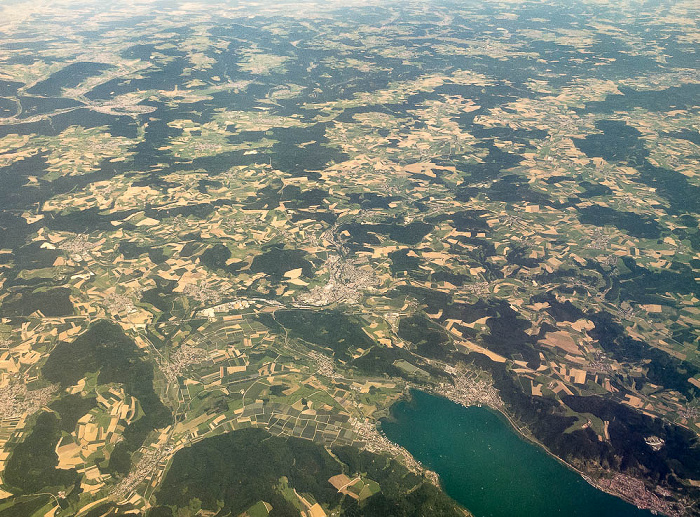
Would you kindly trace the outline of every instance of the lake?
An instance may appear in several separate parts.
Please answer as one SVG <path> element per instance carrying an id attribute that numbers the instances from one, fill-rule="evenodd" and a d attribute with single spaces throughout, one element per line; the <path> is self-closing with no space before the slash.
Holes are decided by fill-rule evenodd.
<path id="1" fill-rule="evenodd" d="M 412 391 L 412 400 L 398 402 L 392 408 L 392 418 L 382 421 L 382 428 L 388 438 L 404 447 L 425 466 L 439 474 L 445 490 L 453 498 L 465 506 L 477 517 L 539 517 L 556 516 L 579 517 L 649 517 L 652 513 L 640 510 L 624 501 L 596 489 L 571 470 L 546 453 L 543 449 L 521 438 L 502 415 L 485 407 L 463 407 L 444 398 L 418 391 Z"/>

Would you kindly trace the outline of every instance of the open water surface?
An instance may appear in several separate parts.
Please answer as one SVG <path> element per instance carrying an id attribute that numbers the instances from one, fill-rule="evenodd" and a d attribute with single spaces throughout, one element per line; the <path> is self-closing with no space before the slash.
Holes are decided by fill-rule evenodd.
<path id="1" fill-rule="evenodd" d="M 444 398 L 413 390 L 411 401 L 399 401 L 392 409 L 392 418 L 382 421 L 382 428 L 388 438 L 404 447 L 428 468 L 438 473 L 447 493 L 470 510 L 477 517 L 541 517 L 556 516 L 579 517 L 648 517 L 652 513 L 640 510 L 624 501 L 596 489 L 574 472 L 549 455 L 541 448 L 521 438 L 502 415 L 483 407 L 463 407 Z"/>

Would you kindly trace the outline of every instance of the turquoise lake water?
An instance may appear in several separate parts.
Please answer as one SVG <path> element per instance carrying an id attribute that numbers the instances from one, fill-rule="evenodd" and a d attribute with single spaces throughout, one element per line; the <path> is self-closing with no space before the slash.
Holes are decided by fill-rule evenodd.
<path id="1" fill-rule="evenodd" d="M 392 408 L 392 419 L 383 421 L 382 428 L 388 438 L 406 448 L 425 466 L 438 473 L 447 493 L 470 510 L 477 517 L 541 517 L 556 516 L 579 517 L 648 517 L 652 514 L 596 489 L 581 478 L 578 474 L 564 466 L 539 447 L 524 440 L 517 434 L 503 416 L 489 409 L 474 407 L 465 408 L 446 399 L 422 392 L 413 391 L 413 400 L 399 402 Z"/>

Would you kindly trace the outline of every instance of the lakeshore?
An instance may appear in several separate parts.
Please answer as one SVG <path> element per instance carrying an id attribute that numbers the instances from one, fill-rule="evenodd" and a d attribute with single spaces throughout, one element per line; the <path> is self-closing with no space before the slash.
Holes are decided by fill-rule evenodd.
<path id="1" fill-rule="evenodd" d="M 441 397 L 413 390 L 411 400 L 398 402 L 392 409 L 392 418 L 382 422 L 382 429 L 388 438 L 404 447 L 427 468 L 439 474 L 444 488 L 449 495 L 469 509 L 475 517 L 567 515 L 581 517 L 596 516 L 639 517 L 652 515 L 649 511 L 639 509 L 620 499 L 594 488 L 579 475 L 549 455 L 541 448 L 521 438 L 501 414 L 485 407 L 464 407 Z"/>

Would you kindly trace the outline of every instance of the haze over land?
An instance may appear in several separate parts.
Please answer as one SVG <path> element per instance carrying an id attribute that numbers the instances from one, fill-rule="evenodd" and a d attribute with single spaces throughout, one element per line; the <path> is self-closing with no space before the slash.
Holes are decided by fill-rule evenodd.
<path id="1" fill-rule="evenodd" d="M 500 411 L 523 437 L 540 445 L 597 487 L 646 509 L 672 516 L 700 514 L 700 414 L 697 397 L 700 390 L 700 154 L 698 8 L 692 1 L 343 2 L 8 2 L 0 7 L 0 517 L 137 516 L 464 516 L 470 501 L 455 501 L 444 492 L 438 476 L 379 430 L 395 404 L 416 389 Z"/>

